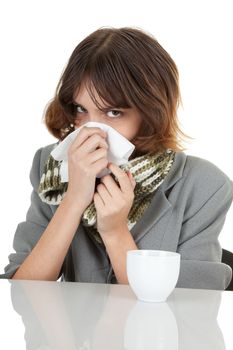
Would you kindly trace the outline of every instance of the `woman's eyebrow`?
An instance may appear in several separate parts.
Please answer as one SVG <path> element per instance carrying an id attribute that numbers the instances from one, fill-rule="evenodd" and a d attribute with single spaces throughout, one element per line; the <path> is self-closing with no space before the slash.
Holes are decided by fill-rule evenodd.
<path id="1" fill-rule="evenodd" d="M 123 109 L 120 107 L 108 106 L 106 107 L 102 107 L 102 110 L 106 110 L 106 111 L 110 109 L 116 108 Z M 78 105 L 85 109 L 87 108 L 80 103 L 74 100 L 73 103 L 76 105 Z M 96 108 L 96 112 L 97 111 L 100 109 Z"/>
<path id="2" fill-rule="evenodd" d="M 82 107 L 85 108 L 83 105 L 78 102 L 74 100 L 73 103 Z"/>
<path id="3" fill-rule="evenodd" d="M 77 101 L 73 100 L 73 103 L 80 106 L 85 109 L 86 109 L 84 105 L 83 105 Z M 97 108 L 96 110 L 98 110 Z"/>

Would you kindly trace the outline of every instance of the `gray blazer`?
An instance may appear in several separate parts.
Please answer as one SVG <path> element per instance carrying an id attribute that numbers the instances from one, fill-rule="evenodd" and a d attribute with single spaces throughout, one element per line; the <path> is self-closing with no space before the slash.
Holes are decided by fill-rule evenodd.
<path id="1" fill-rule="evenodd" d="M 164 181 L 156 191 L 151 203 L 142 217 L 130 231 L 139 249 L 153 249 L 173 251 L 181 253 L 181 264 L 179 277 L 176 287 L 224 290 L 230 283 L 232 276 L 232 271 L 229 265 L 221 263 L 222 251 L 218 238 L 224 224 L 227 212 L 231 205 L 233 198 L 233 181 L 216 166 L 207 160 L 186 154 L 182 152 L 177 152 L 172 167 Z M 43 233 L 59 205 L 49 205 L 41 201 L 37 191 L 44 168 L 44 164 L 56 143 L 53 143 L 37 150 L 34 156 L 30 173 L 30 179 L 33 189 L 31 195 L 31 203 L 26 215 L 26 220 L 18 224 L 14 237 L 13 244 L 15 251 L 8 256 L 9 263 L 4 269 L 5 273 L 0 275 L 0 278 L 6 278 L 10 279 L 33 248 Z M 104 245 L 97 243 L 86 231 L 81 222 L 75 234 L 63 263 L 59 277 L 63 281 L 72 281 L 102 283 L 117 283 L 117 281 Z"/>

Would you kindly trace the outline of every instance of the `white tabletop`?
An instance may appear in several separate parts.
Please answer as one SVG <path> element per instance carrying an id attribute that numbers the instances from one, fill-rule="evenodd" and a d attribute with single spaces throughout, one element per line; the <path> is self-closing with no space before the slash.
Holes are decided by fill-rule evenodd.
<path id="1" fill-rule="evenodd" d="M 0 328 L 1 332 L 0 343 L 0 349 L 55 350 L 87 350 L 91 349 L 126 350 L 178 350 L 215 350 L 232 349 L 233 339 L 232 324 L 233 302 L 233 291 L 220 291 L 176 288 L 164 303 L 148 303 L 137 300 L 135 295 L 128 285 L 67 282 L 28 281 L 18 280 L 0 280 Z"/>

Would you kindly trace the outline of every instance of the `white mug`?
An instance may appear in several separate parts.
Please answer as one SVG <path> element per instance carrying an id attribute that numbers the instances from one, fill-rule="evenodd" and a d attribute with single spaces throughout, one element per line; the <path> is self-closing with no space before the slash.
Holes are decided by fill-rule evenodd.
<path id="1" fill-rule="evenodd" d="M 127 251 L 126 267 L 129 284 L 139 300 L 149 302 L 164 302 L 174 289 L 178 280 L 180 268 L 180 254 L 175 252 L 156 250 L 147 250 L 139 249 L 137 250 L 131 250 Z"/>

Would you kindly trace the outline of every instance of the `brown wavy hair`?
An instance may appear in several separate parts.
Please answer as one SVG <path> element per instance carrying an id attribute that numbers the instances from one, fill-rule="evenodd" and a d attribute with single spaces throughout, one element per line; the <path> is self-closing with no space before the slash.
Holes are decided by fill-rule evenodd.
<path id="1" fill-rule="evenodd" d="M 135 107 L 143 118 L 142 126 L 132 142 L 136 148 L 129 159 L 148 153 L 152 153 L 169 148 L 177 152 L 187 150 L 182 145 L 181 141 L 183 137 L 193 139 L 181 131 L 176 113 L 180 103 L 183 107 L 179 85 L 179 73 L 175 63 L 171 57 L 152 35 L 139 28 L 127 27 L 120 28 L 102 27 L 92 33 L 79 43 L 72 53 L 57 85 L 54 97 L 46 107 L 43 118 L 48 131 L 59 140 L 63 140 L 70 132 L 74 131 L 74 121 L 76 117 L 76 106 L 74 100 L 83 82 L 88 81 L 88 91 L 93 101 L 99 109 L 103 110 L 94 97 L 91 87 L 94 87 L 99 97 L 108 103 L 109 107 L 126 108 Z"/>

